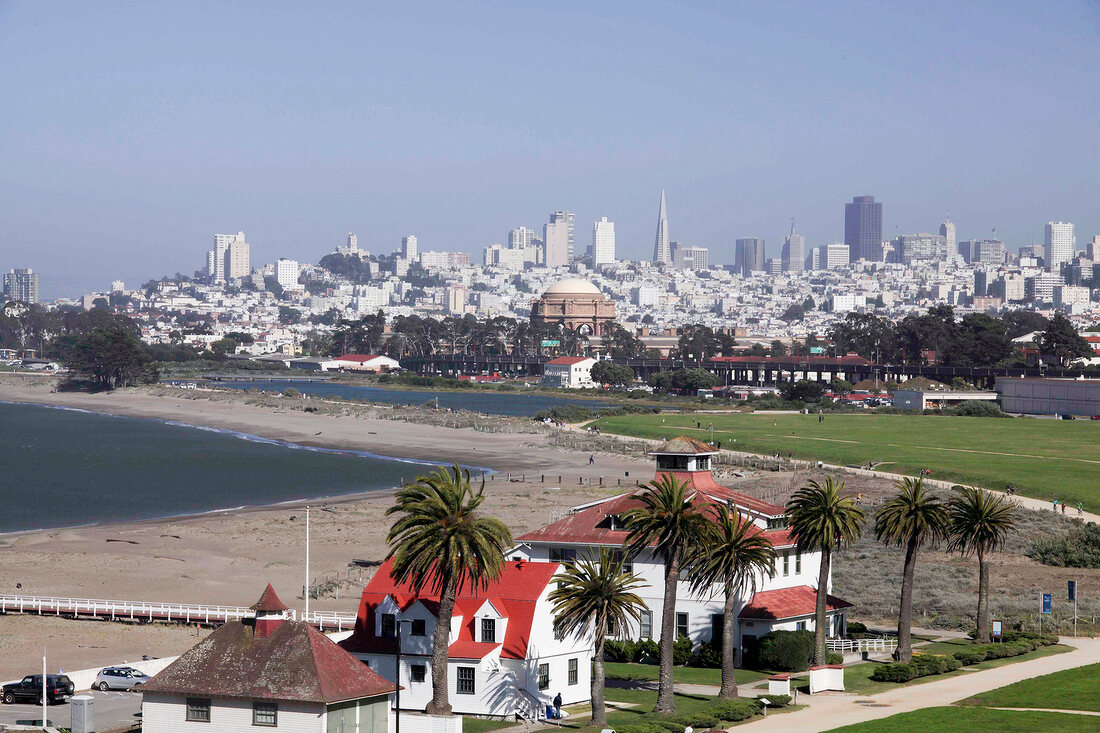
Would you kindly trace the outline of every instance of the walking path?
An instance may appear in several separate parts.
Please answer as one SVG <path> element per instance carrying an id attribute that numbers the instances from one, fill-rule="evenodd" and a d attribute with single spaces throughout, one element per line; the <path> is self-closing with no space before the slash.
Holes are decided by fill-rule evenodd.
<path id="1" fill-rule="evenodd" d="M 814 733 L 930 707 L 948 706 L 963 699 L 1007 685 L 1017 681 L 1090 664 L 1100 661 L 1100 639 L 1064 638 L 1060 642 L 1075 647 L 1073 651 L 975 672 L 970 674 L 896 689 L 879 694 L 863 696 L 846 693 L 823 693 L 815 696 L 799 695 L 798 702 L 808 706 L 804 709 L 780 716 L 772 716 L 739 726 L 737 730 L 766 731 L 780 731 L 792 733 Z M 742 694 L 754 696 L 759 692 L 750 688 Z"/>

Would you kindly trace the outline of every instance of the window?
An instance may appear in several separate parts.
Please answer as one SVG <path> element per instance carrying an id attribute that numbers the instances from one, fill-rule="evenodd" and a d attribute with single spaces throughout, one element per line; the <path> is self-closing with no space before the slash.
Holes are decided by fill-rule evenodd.
<path id="1" fill-rule="evenodd" d="M 789 576 L 789 550 L 785 550 L 782 552 L 783 570 L 783 576 Z"/>
<path id="2" fill-rule="evenodd" d="M 411 623 L 411 636 L 426 636 L 426 623 L 424 619 L 413 619 Z"/>
<path id="3" fill-rule="evenodd" d="M 801 557 L 801 551 L 796 549 L 795 560 L 795 573 L 796 575 L 801 573 L 801 568 L 802 564 Z"/>
<path id="4" fill-rule="evenodd" d="M 801 631 L 805 631 L 806 629 L 806 623 L 805 621 L 801 621 L 796 623 L 796 630 Z"/>
<path id="5" fill-rule="evenodd" d="M 570 658 L 568 661 L 568 685 L 574 685 L 578 684 L 578 658 Z"/>
<path id="6" fill-rule="evenodd" d="M 544 690 L 549 688 L 550 684 L 549 663 L 539 664 L 538 671 L 538 690 Z"/>
<path id="7" fill-rule="evenodd" d="M 496 634 L 495 633 L 495 619 L 487 618 L 483 618 L 481 626 L 481 641 L 484 643 L 495 643 Z"/>
<path id="8" fill-rule="evenodd" d="M 209 698 L 189 698 L 186 699 L 186 720 L 196 722 L 210 722 L 211 718 L 211 702 Z"/>
<path id="9" fill-rule="evenodd" d="M 615 624 L 615 620 L 609 616 L 606 623 L 606 636 L 613 637 L 617 635 Z"/>
<path id="10" fill-rule="evenodd" d="M 383 638 L 396 638 L 396 618 L 395 614 L 382 614 L 381 619 L 381 631 L 380 636 Z"/>
<path id="11" fill-rule="evenodd" d="M 549 558 L 550 562 L 565 563 L 571 563 L 575 558 L 575 550 L 567 548 L 551 547 L 549 550 Z"/>
<path id="12" fill-rule="evenodd" d="M 626 555 L 621 551 L 617 550 L 613 552 L 613 558 L 615 562 L 622 562 L 622 571 L 629 574 L 633 574 L 633 567 L 632 558 Z"/>
<path id="13" fill-rule="evenodd" d="M 277 727 L 277 714 L 278 708 L 277 703 L 271 702 L 253 702 L 253 719 L 252 724 L 256 726 Z"/>
<path id="14" fill-rule="evenodd" d="M 724 614 L 712 614 L 711 619 L 711 644 L 720 644 L 723 637 Z"/>
<path id="15" fill-rule="evenodd" d="M 652 639 L 653 612 L 647 609 L 642 611 L 640 615 L 640 637 L 643 639 Z"/>
<path id="16" fill-rule="evenodd" d="M 475 669 L 472 667 L 457 667 L 457 693 L 471 695 L 475 694 Z"/>
<path id="17" fill-rule="evenodd" d="M 767 523 L 767 530 L 773 530 L 786 529 L 788 526 L 788 518 L 783 514 L 782 516 L 773 518 L 768 518 Z"/>
<path id="18" fill-rule="evenodd" d="M 410 672 L 410 678 L 412 682 L 423 683 L 426 678 L 426 665 L 418 664 L 414 665 L 411 665 Z"/>
<path id="19" fill-rule="evenodd" d="M 682 637 L 688 637 L 689 633 L 688 618 L 688 613 L 676 613 L 676 622 L 677 638 Z"/>
<path id="20" fill-rule="evenodd" d="M 701 471 L 710 469 L 710 456 L 699 456 L 696 460 L 696 470 Z"/>

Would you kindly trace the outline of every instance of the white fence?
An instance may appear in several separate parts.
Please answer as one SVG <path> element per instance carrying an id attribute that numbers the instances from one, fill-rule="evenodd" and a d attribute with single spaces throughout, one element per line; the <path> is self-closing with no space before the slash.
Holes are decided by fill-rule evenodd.
<path id="1" fill-rule="evenodd" d="M 117 620 L 177 622 L 184 623 L 223 623 L 253 616 L 254 612 L 250 608 L 153 602 L 30 596 L 0 595 L 0 613 L 17 613 Z M 327 611 L 314 611 L 300 619 L 308 622 L 322 630 L 333 629 L 340 631 L 354 627 L 356 615 Z M 290 611 L 291 617 L 296 619 L 296 611 Z"/>
<path id="2" fill-rule="evenodd" d="M 826 647 L 829 652 L 842 653 L 881 652 L 891 653 L 897 648 L 897 639 L 890 636 L 870 639 L 842 639 L 834 638 L 826 640 Z"/>

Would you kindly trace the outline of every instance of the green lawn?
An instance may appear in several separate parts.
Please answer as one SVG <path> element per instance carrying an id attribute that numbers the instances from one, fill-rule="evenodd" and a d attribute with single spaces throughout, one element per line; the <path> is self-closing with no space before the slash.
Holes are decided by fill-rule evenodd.
<path id="1" fill-rule="evenodd" d="M 1051 500 L 1057 498 L 1073 505 L 1081 501 L 1089 511 L 1100 511 L 1100 497 L 1095 480 L 1100 464 L 1100 422 L 1084 420 L 1069 421 L 892 415 L 828 415 L 819 424 L 817 415 L 728 414 L 662 415 L 607 416 L 594 423 L 604 432 L 661 439 L 683 434 L 703 440 L 710 440 L 709 424 L 714 423 L 714 441 L 721 441 L 723 448 L 766 455 L 792 453 L 796 459 L 817 460 L 841 465 L 877 463 L 882 470 L 914 475 L 930 467 L 932 478 L 1001 489 L 1014 481 L 1020 494 Z"/>
<path id="2" fill-rule="evenodd" d="M 641 681 L 654 681 L 658 679 L 659 666 L 655 665 L 606 662 L 605 667 L 606 678 Z M 717 686 L 721 684 L 721 670 L 716 668 L 674 667 L 674 682 Z M 744 669 L 736 669 L 735 678 L 738 684 L 744 684 L 768 678 L 768 673 Z"/>
<path id="3" fill-rule="evenodd" d="M 482 719 L 470 716 L 464 716 L 462 723 L 463 733 L 485 733 L 503 728 L 512 727 L 516 726 L 516 720 Z"/>
<path id="4" fill-rule="evenodd" d="M 980 708 L 934 707 L 849 726 L 833 729 L 834 733 L 911 733 L 916 730 L 940 733 L 1034 733 L 1044 731 L 1064 733 L 1093 732 L 1098 729 L 1098 719 L 1092 716 L 1024 711 L 1005 711 Z"/>
<path id="5" fill-rule="evenodd" d="M 1020 681 L 965 700 L 960 704 L 980 706 L 1003 707 L 1023 707 L 1089 711 L 1100 712 L 1100 663 Z M 1095 729 L 1100 729 L 1100 719 L 1094 719 Z"/>

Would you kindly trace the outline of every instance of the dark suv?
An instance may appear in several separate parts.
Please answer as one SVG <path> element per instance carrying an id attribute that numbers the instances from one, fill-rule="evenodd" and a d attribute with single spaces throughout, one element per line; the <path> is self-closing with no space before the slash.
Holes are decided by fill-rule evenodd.
<path id="1" fill-rule="evenodd" d="M 37 704 L 42 704 L 42 675 L 27 675 L 20 682 L 5 684 L 2 689 L 2 701 L 6 704 L 11 704 L 17 702 L 31 702 Z M 49 674 L 46 681 L 46 695 L 49 703 L 63 702 L 69 699 L 74 694 L 74 684 L 68 676 Z"/>

